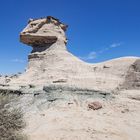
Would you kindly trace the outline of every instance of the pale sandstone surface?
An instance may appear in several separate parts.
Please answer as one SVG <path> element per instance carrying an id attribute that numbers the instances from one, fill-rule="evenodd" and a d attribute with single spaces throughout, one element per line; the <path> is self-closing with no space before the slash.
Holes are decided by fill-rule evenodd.
<path id="1" fill-rule="evenodd" d="M 43 104 L 38 107 L 40 108 L 35 110 L 30 111 L 30 116 L 27 112 L 26 118 L 28 125 L 24 133 L 29 134 L 29 139 L 34 140 L 39 140 L 37 139 L 46 140 L 60 140 L 64 139 L 69 140 L 111 140 L 139 140 L 140 134 L 140 101 L 130 99 L 125 95 L 128 91 L 124 91 L 123 95 L 119 95 L 115 96 L 115 99 L 111 100 L 105 100 L 97 98 L 88 99 L 80 102 L 78 98 L 67 102 L 62 101 L 57 103 L 53 103 L 48 107 Z M 102 109 L 93 111 L 87 108 L 87 103 L 92 101 L 98 101 L 102 103 L 103 107 Z M 128 92 L 132 94 L 139 93 L 139 91 L 130 91 Z"/>
<path id="2" fill-rule="evenodd" d="M 86 63 L 74 56 L 69 52 L 67 50 L 66 45 L 67 41 L 66 37 L 65 32 L 68 26 L 60 22 L 59 20 L 49 16 L 48 18 L 34 19 L 36 20 L 30 19 L 30 20 L 26 28 L 21 32 L 20 37 L 20 41 L 26 44 L 31 46 L 33 49 L 31 53 L 28 57 L 28 66 L 26 72 L 22 74 L 19 78 L 11 81 L 10 84 L 22 85 L 26 85 L 31 84 L 40 86 L 49 85 L 62 85 L 71 87 L 91 89 L 98 90 L 106 91 L 110 91 L 114 90 L 122 85 L 125 80 L 125 78 L 129 69 L 137 60 L 140 61 L 140 58 L 136 57 L 125 57 L 116 59 L 101 63 L 94 64 L 90 64 Z M 133 83 L 133 79 L 131 77 L 132 81 Z"/>

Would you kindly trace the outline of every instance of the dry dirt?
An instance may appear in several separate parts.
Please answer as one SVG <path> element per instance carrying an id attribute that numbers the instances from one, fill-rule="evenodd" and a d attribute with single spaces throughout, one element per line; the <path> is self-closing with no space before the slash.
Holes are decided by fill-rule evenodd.
<path id="1" fill-rule="evenodd" d="M 27 126 L 26 130 L 23 132 L 28 135 L 30 140 L 87 140 L 140 140 L 140 100 L 136 100 L 136 99 L 140 94 L 138 90 L 130 90 L 128 91 L 122 91 L 119 95 L 115 95 L 113 99 L 109 100 L 99 99 L 92 99 L 81 102 L 78 101 L 78 99 L 73 99 L 73 101 L 67 102 L 52 103 L 49 108 L 44 105 L 38 110 L 34 110 L 26 114 Z M 103 108 L 98 110 L 91 110 L 87 108 L 88 102 L 92 101 L 97 101 L 102 102 Z M 131 98 L 135 96 L 136 98 Z"/>

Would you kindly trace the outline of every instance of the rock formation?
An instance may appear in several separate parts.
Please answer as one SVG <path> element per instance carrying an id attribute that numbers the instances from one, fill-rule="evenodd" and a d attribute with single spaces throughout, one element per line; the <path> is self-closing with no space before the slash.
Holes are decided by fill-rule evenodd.
<path id="1" fill-rule="evenodd" d="M 16 79 L 11 81 L 10 84 L 28 85 L 31 84 L 40 86 L 59 85 L 69 87 L 97 90 L 104 91 L 110 91 L 115 90 L 121 86 L 130 76 L 126 76 L 131 66 L 135 65 L 135 62 L 140 60 L 136 57 L 127 57 L 116 59 L 101 63 L 95 64 L 90 64 L 86 63 L 69 53 L 66 48 L 67 40 L 65 33 L 68 26 L 62 23 L 57 19 L 50 16 L 46 18 L 36 19 L 30 19 L 26 28 L 21 32 L 20 37 L 21 42 L 28 45 L 32 47 L 33 49 L 31 53 L 28 57 L 28 66 L 25 73 L 23 73 L 20 77 Z M 132 83 L 134 78 L 131 78 Z"/>
<path id="2" fill-rule="evenodd" d="M 122 88 L 129 89 L 140 89 L 140 60 L 139 59 L 135 61 L 129 68 L 126 75 L 125 80 L 122 86 L 124 87 Z"/>
<path id="3" fill-rule="evenodd" d="M 0 95 L 10 95 L 10 102 L 5 105 L 7 107 L 21 108 L 24 115 L 24 118 L 27 123 L 27 126 L 24 132 L 31 140 L 37 140 L 39 139 L 44 140 L 48 139 L 53 140 L 58 140 L 62 139 L 69 140 L 91 140 L 95 139 L 118 140 L 139 140 L 140 134 L 140 108 L 139 110 L 140 102 L 140 57 L 127 57 L 119 58 L 96 64 L 89 64 L 72 55 L 66 48 L 67 40 L 65 33 L 68 26 L 62 23 L 58 19 L 48 16 L 50 17 L 38 19 L 30 19 L 26 28 L 20 33 L 20 41 L 32 47 L 32 51 L 28 57 L 28 65 L 26 71 L 22 74 L 10 76 L 0 76 Z"/>

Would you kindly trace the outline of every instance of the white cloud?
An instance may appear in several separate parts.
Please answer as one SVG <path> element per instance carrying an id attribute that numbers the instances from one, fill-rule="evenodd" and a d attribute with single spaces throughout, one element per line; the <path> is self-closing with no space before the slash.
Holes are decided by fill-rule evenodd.
<path id="1" fill-rule="evenodd" d="M 11 62 L 22 63 L 26 62 L 25 61 L 21 59 L 12 59 Z"/>
<path id="2" fill-rule="evenodd" d="M 90 52 L 87 57 L 87 59 L 92 60 L 90 59 L 95 59 L 97 55 L 97 53 L 93 51 L 94 52 Z"/>
<path id="3" fill-rule="evenodd" d="M 122 44 L 121 42 L 117 43 L 113 43 L 107 47 L 103 49 L 98 51 L 98 52 L 93 51 L 88 54 L 88 55 L 83 57 L 79 57 L 80 59 L 85 60 L 91 60 L 96 59 L 98 54 L 101 54 L 114 48 L 120 47 Z"/>
<path id="4" fill-rule="evenodd" d="M 114 43 L 110 45 L 110 48 L 114 48 L 119 47 L 123 44 L 121 43 Z"/>
<path id="5" fill-rule="evenodd" d="M 84 60 L 92 60 L 96 58 L 97 57 L 97 53 L 93 51 L 91 52 L 86 56 L 82 57 L 79 57 Z"/>
<path id="6" fill-rule="evenodd" d="M 97 52 L 98 53 L 102 54 L 103 53 L 110 50 L 111 49 L 119 47 L 123 44 L 121 42 L 119 43 L 114 43 L 110 45 L 109 46 L 109 47 L 104 48 L 104 49 Z"/>

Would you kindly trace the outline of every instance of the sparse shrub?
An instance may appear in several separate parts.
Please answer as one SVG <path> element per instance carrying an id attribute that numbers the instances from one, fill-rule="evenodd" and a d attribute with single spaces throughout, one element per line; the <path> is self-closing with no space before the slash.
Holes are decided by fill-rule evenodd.
<path id="1" fill-rule="evenodd" d="M 21 111 L 19 110 L 21 109 L 11 109 L 9 106 L 10 100 L 10 96 L 6 95 L 0 95 L 0 140 L 24 140 L 26 139 L 25 136 L 21 135 L 20 132 L 25 126 L 25 124 L 23 120 L 23 115 Z"/>

